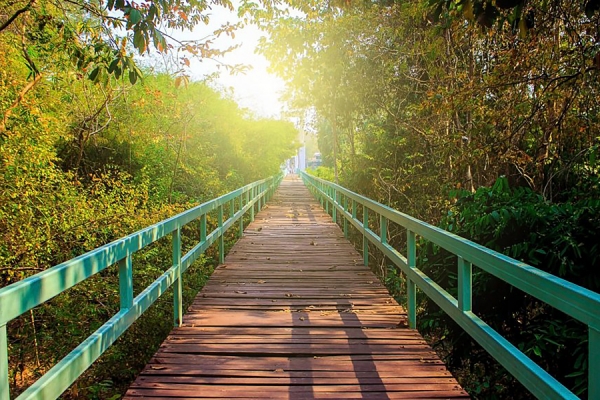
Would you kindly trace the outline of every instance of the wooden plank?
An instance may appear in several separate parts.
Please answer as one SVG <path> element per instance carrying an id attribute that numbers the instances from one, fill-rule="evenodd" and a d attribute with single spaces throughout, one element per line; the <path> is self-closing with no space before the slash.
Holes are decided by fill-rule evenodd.
<path id="1" fill-rule="evenodd" d="M 334 398 L 412 399 L 469 398 L 417 331 L 406 328 L 406 312 L 394 300 L 372 272 L 362 265 L 362 257 L 343 236 L 340 230 L 313 199 L 300 181 L 286 178 L 273 200 L 255 218 L 189 308 L 183 319 L 183 325 L 172 332 L 126 394 L 125 399 L 225 399 L 275 398 L 282 399 Z"/>

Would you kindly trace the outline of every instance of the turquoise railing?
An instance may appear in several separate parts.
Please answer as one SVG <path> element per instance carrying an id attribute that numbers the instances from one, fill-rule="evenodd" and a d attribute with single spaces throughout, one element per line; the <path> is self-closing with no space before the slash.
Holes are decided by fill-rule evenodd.
<path id="1" fill-rule="evenodd" d="M 260 210 L 280 183 L 281 175 L 250 184 L 123 238 L 115 241 L 6 287 L 0 289 L 0 400 L 9 399 L 9 379 L 7 323 L 35 307 L 40 305 L 68 289 L 110 266 L 118 264 L 119 276 L 120 311 L 111 318 L 18 397 L 18 399 L 53 399 L 59 396 L 136 320 L 170 287 L 174 286 L 174 324 L 180 326 L 182 318 L 182 275 L 195 260 L 211 245 L 218 241 L 220 263 L 224 258 L 224 234 L 238 220 L 240 236 L 243 232 L 243 216 L 250 210 L 250 219 L 254 220 L 255 209 Z M 170 268 L 134 298 L 132 254 L 170 234 L 172 237 L 172 263 Z M 181 227 L 198 219 L 200 223 L 200 241 L 182 257 L 181 247 Z M 218 214 L 218 226 L 207 235 L 207 214 L 215 209 Z M 225 207 L 229 207 L 227 220 L 223 220 Z"/>
<path id="2" fill-rule="evenodd" d="M 540 399 L 578 399 L 575 395 L 472 312 L 472 268 L 475 266 L 550 305 L 587 325 L 589 330 L 588 399 L 600 399 L 600 294 L 594 292 L 431 225 L 358 194 L 338 185 L 300 172 L 304 182 L 336 222 L 341 214 L 344 233 L 348 237 L 348 221 L 363 234 L 363 250 L 364 264 L 368 266 L 369 242 L 374 245 L 405 274 L 407 281 L 407 308 L 409 327 L 416 328 L 416 290 L 417 286 L 516 378 L 533 394 Z M 418 268 L 416 264 L 416 234 L 458 256 L 458 298 L 453 297 Z M 407 229 L 406 257 L 388 243 L 387 235 L 390 222 Z M 379 235 L 369 228 L 369 219 L 376 216 L 371 214 L 379 215 Z M 356 218 L 358 207 L 362 210 L 362 222 Z"/>

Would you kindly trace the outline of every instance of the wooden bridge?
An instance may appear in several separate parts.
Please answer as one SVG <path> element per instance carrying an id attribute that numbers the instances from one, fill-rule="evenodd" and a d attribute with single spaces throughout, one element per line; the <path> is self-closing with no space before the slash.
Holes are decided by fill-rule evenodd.
<path id="1" fill-rule="evenodd" d="M 285 179 L 272 200 L 246 229 L 244 235 L 231 250 L 224 263 L 219 266 L 184 317 L 182 326 L 174 329 L 153 358 L 126 394 L 126 399 L 151 398 L 222 399 L 261 398 L 294 399 L 330 398 L 401 399 L 464 398 L 468 397 L 416 330 L 407 328 L 407 315 L 368 268 L 363 265 L 363 258 L 344 237 L 343 233 L 315 200 L 299 179 Z"/>
<path id="2" fill-rule="evenodd" d="M 115 265 L 119 280 L 119 311 L 16 398 L 20 400 L 57 398 L 91 366 L 160 296 L 172 288 L 175 328 L 126 394 L 126 399 L 214 399 L 285 398 L 296 399 L 329 398 L 464 398 L 468 397 L 416 330 L 417 290 L 421 290 L 538 399 L 575 399 L 579 398 L 471 310 L 473 301 L 496 301 L 496 299 L 472 299 L 473 268 L 478 268 L 587 325 L 589 334 L 587 398 L 600 400 L 600 294 L 594 292 L 414 218 L 333 183 L 302 173 L 302 180 L 290 177 L 280 185 L 280 175 L 257 181 L 8 286 L 0 289 L 0 400 L 10 399 L 9 337 L 6 324 L 80 283 Z M 438 245 L 456 256 L 457 283 L 454 296 L 421 271 L 417 256 L 417 239 Z M 134 292 L 134 253 L 171 236 L 172 261 L 157 279 L 139 292 Z M 184 317 L 182 306 L 182 287 L 188 267 L 215 243 L 219 248 L 220 265 Z M 406 314 L 367 267 L 370 250 L 378 250 L 406 279 Z M 224 234 L 237 225 L 243 236 L 224 259 Z M 406 249 L 398 249 L 388 242 L 390 227 L 406 231 Z M 362 235 L 363 249 L 360 255 L 346 239 L 351 225 Z M 193 247 L 182 255 L 182 227 L 195 234 Z M 244 231 L 244 216 L 253 221 Z"/>

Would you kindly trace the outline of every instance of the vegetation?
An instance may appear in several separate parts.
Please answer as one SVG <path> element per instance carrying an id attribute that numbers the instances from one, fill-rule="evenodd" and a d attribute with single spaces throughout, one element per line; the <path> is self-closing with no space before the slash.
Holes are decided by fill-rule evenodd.
<path id="1" fill-rule="evenodd" d="M 0 1 L 0 211 L 0 288 L 255 180 L 278 173 L 280 164 L 294 153 L 297 133 L 292 123 L 256 117 L 205 82 L 188 82 L 181 70 L 156 74 L 135 64 L 134 53 L 177 51 L 177 44 L 158 29 L 162 26 L 188 28 L 205 19 L 208 2 L 164 1 L 138 5 L 129 2 Z M 15 394 L 20 392 L 115 313 L 119 308 L 117 271 L 111 268 L 8 324 L 11 390 Z M 117 398 L 155 350 L 172 326 L 172 300 L 164 297 L 64 395 L 73 398 Z M 134 257 L 136 294 L 167 269 L 171 258 L 170 242 L 162 240 Z M 189 303 L 210 274 L 213 264 L 211 252 L 186 273 L 184 292 Z M 188 56 L 213 57 L 223 50 L 212 50 L 201 43 L 185 43 Z M 183 231 L 185 248 L 197 239 L 198 231 Z M 211 4 L 230 7 L 229 3 L 218 1 Z M 214 35 L 230 32 L 227 26 Z M 185 67 L 186 57 L 179 59 Z"/>
<path id="2" fill-rule="evenodd" d="M 273 69 L 289 83 L 289 102 L 300 116 L 313 120 L 324 162 L 332 171 L 333 179 L 362 194 L 596 291 L 600 290 L 600 276 L 594 265 L 597 259 L 598 214 L 600 198 L 598 152 L 600 141 L 597 95 L 600 88 L 598 45 L 600 14 L 594 1 L 497 0 L 317 1 L 293 2 L 297 12 L 277 16 L 277 23 L 268 25 L 272 40 L 262 42 L 262 50 L 272 61 Z M 587 375 L 585 328 L 479 271 L 475 278 L 475 312 L 582 397 L 586 397 Z M 517 398 L 528 396 L 495 363 L 427 300 L 422 298 L 420 324 L 459 375 L 464 386 L 477 398 Z M 426 242 L 420 244 L 421 263 L 438 282 L 452 292 L 456 290 L 456 260 Z M 385 260 L 376 260 L 392 290 L 398 293 L 402 277 L 381 267 Z M 390 232 L 391 242 L 401 249 L 404 245 L 404 232 Z"/>
<path id="3" fill-rule="evenodd" d="M 325 166 L 316 172 L 372 198 L 598 292 L 600 280 L 597 270 L 600 203 L 599 41 L 600 11 L 596 1 L 501 0 L 287 0 L 283 8 L 278 1 L 240 1 L 239 15 L 251 19 L 269 33 L 260 48 L 290 88 L 287 98 L 291 113 L 315 129 Z M 204 82 L 189 82 L 184 71 L 191 57 L 215 57 L 228 49 L 212 49 L 212 37 L 196 42 L 178 42 L 162 28 L 185 29 L 207 20 L 210 7 L 233 8 L 229 0 L 132 2 L 114 1 L 0 0 L 0 286 L 7 285 L 240 185 L 274 173 L 294 149 L 295 130 L 290 123 L 256 118 Z M 475 312 L 584 398 L 587 375 L 585 329 L 564 316 L 478 271 L 474 281 Z M 49 367 L 65 353 L 114 312 L 117 303 L 114 271 L 108 271 L 10 324 L 12 382 L 15 393 Z M 492 360 L 424 298 L 419 321 L 473 396 L 488 399 L 527 396 Z M 167 298 L 152 309 L 66 396 L 107 399 L 119 393 L 171 324 Z M 433 245 L 422 241 L 419 253 L 422 266 L 448 291 L 456 290 L 455 262 Z M 161 273 L 158 260 L 168 259 L 168 243 L 159 243 L 136 256 L 136 282 L 146 283 Z M 154 74 L 139 66 L 133 54 L 183 54 L 175 63 L 177 70 Z M 188 300 L 210 272 L 210 254 L 191 271 L 186 289 Z M 401 275 L 381 267 L 392 291 L 402 297 Z M 390 232 L 390 243 L 403 247 L 402 232 Z M 213 35 L 233 34 L 236 26 L 226 25 Z M 151 340 L 139 341 L 140 332 L 156 334 Z M 481 299 L 504 299 L 500 304 Z"/>

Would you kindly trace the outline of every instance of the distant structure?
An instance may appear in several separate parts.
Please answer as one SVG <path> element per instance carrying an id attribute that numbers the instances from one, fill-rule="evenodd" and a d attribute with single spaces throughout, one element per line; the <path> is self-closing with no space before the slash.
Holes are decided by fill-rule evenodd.
<path id="1" fill-rule="evenodd" d="M 297 154 L 293 157 L 287 160 L 284 165 L 284 170 L 285 174 L 296 173 L 299 171 L 304 171 L 306 168 L 306 149 L 304 145 L 298 149 Z"/>
<path id="2" fill-rule="evenodd" d="M 296 155 L 297 161 L 297 169 L 303 171 L 306 169 L 306 148 L 307 147 L 303 146 L 298 149 L 297 157 Z"/>
<path id="3" fill-rule="evenodd" d="M 307 168 L 314 169 L 322 165 L 321 153 L 317 152 L 315 152 L 313 158 L 310 159 L 307 164 Z"/>
<path id="4" fill-rule="evenodd" d="M 321 165 L 321 153 L 315 152 L 313 157 L 309 160 L 307 156 L 307 149 L 306 137 L 307 133 L 302 129 L 298 129 L 299 133 L 298 139 L 299 143 L 302 143 L 302 146 L 298 148 L 296 155 L 289 159 L 282 165 L 282 169 L 285 174 L 295 173 L 306 170 L 308 168 L 313 169 Z M 309 142 L 308 148 L 311 148 L 311 144 Z M 312 148 L 315 148 L 313 143 Z"/>

